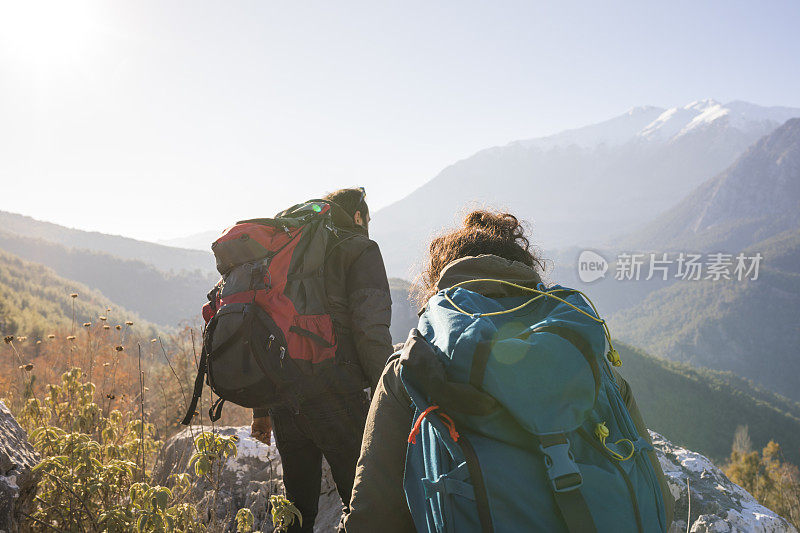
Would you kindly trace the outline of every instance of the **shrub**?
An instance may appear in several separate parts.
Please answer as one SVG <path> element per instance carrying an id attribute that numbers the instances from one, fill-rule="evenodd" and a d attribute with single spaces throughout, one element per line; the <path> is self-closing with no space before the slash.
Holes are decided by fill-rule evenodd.
<path id="1" fill-rule="evenodd" d="M 800 530 L 800 471 L 798 467 L 783 460 L 780 446 L 772 440 L 760 452 L 750 449 L 746 427 L 738 429 L 729 461 L 724 470 L 728 477 L 749 492 L 763 505 L 784 517 Z"/>

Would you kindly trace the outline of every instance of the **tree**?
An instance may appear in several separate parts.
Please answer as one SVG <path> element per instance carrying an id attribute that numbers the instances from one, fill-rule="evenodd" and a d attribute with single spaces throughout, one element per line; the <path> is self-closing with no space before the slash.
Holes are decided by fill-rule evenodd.
<path id="1" fill-rule="evenodd" d="M 760 452 L 751 450 L 747 427 L 737 429 L 729 461 L 724 470 L 728 477 L 753 495 L 759 502 L 787 519 L 796 527 L 800 529 L 800 469 L 784 460 L 778 443 L 771 441 Z"/>

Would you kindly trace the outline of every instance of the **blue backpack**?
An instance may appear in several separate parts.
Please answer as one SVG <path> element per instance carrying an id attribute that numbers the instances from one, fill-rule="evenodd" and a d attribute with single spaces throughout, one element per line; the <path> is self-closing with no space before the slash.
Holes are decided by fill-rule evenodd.
<path id="1" fill-rule="evenodd" d="M 607 328 L 583 293 L 560 286 L 516 287 L 535 296 L 490 298 L 464 288 L 471 282 L 511 283 L 498 280 L 470 280 L 440 292 L 431 299 L 402 351 L 400 377 L 416 409 L 406 457 L 404 491 L 418 532 L 517 532 L 666 531 L 665 512 L 660 486 L 646 451 L 653 447 L 638 433 L 608 364 L 619 365 L 619 356 L 611 344 Z"/>

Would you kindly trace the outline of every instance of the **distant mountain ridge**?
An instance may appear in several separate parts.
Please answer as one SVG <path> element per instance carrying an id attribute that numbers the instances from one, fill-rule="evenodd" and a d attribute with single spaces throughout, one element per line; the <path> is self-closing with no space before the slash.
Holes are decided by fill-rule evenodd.
<path id="1" fill-rule="evenodd" d="M 171 239 L 159 240 L 158 243 L 167 246 L 187 249 L 209 251 L 211 247 L 211 243 L 219 237 L 222 232 L 215 230 L 210 230 L 182 237 L 179 237 Z"/>
<path id="2" fill-rule="evenodd" d="M 556 264 L 551 276 L 555 281 L 588 290 L 597 296 L 601 311 L 612 312 L 631 306 L 654 291 L 676 283 L 676 279 L 627 282 L 621 284 L 612 278 L 617 266 L 612 259 L 620 252 L 671 252 L 673 259 L 680 252 L 727 252 L 736 254 L 748 248 L 758 251 L 760 244 L 800 226 L 800 119 L 790 119 L 771 134 L 756 141 L 728 168 L 707 180 L 662 214 L 640 224 L 640 228 L 602 248 L 594 248 L 609 260 L 609 272 L 604 279 L 586 284 L 578 279 L 576 266 L 581 247 L 566 248 L 544 256 Z M 781 269 L 788 272 L 800 272 L 799 261 L 794 264 L 784 263 Z M 769 257 L 764 263 L 775 268 L 776 257 Z"/>
<path id="3" fill-rule="evenodd" d="M 120 236 L 74 229 L 47 222 L 37 220 L 27 216 L 0 211 L 0 227 L 8 233 L 45 240 L 71 248 L 80 248 L 102 252 L 122 258 L 143 261 L 165 271 L 198 270 L 212 273 L 216 267 L 210 251 L 186 250 Z"/>
<path id="4" fill-rule="evenodd" d="M 462 208 L 486 205 L 505 208 L 533 224 L 534 240 L 547 250 L 573 245 L 597 245 L 610 240 L 673 206 L 700 183 L 728 167 L 752 144 L 793 116 L 800 117 L 800 109 L 759 106 L 736 101 L 725 105 L 706 99 L 673 110 L 641 106 L 608 121 L 542 138 L 513 142 L 505 146 L 486 149 L 448 167 L 430 181 L 404 198 L 375 213 L 371 232 L 382 247 L 389 275 L 407 278 L 414 273 L 413 263 L 424 254 L 424 243 L 442 227 L 452 226 Z"/>
<path id="5" fill-rule="evenodd" d="M 723 122 L 730 126 L 743 130 L 763 131 L 762 135 L 770 132 L 776 124 L 781 124 L 791 118 L 798 116 L 800 109 L 780 106 L 766 107 L 740 101 L 723 104 L 712 99 L 694 101 L 684 106 L 666 109 L 654 106 L 634 107 L 624 114 L 606 121 L 580 128 L 566 130 L 554 135 L 511 143 L 529 147 L 548 148 L 575 145 L 584 148 L 595 148 L 601 145 L 618 146 L 637 139 L 646 140 L 671 141 L 716 122 Z"/>

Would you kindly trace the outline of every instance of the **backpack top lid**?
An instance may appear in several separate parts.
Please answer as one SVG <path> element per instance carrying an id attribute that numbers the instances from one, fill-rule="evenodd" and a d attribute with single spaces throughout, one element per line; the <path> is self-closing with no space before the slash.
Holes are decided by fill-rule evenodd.
<path id="1" fill-rule="evenodd" d="M 545 294 L 533 300 L 528 296 L 493 299 L 461 287 L 442 290 L 430 299 L 420 319 L 419 330 L 437 353 L 445 366 L 448 379 L 459 383 L 469 383 L 492 396 L 527 430 L 538 435 L 570 432 L 580 426 L 595 403 L 600 385 L 600 367 L 605 353 L 606 339 L 603 324 L 583 297 L 575 291 L 558 285 L 548 288 L 539 283 L 538 291 Z"/>
<path id="2" fill-rule="evenodd" d="M 279 213 L 273 218 L 258 218 L 238 221 L 234 226 L 226 229 L 218 239 L 213 242 L 211 247 L 215 257 L 218 271 L 224 275 L 237 265 L 273 257 L 294 241 L 307 226 L 318 228 L 324 227 L 331 231 L 335 231 L 330 221 L 331 205 L 321 200 L 311 200 L 291 207 Z"/>
<path id="3" fill-rule="evenodd" d="M 331 205 L 327 201 L 319 199 L 313 199 L 295 205 L 279 212 L 272 218 L 257 218 L 238 221 L 237 225 L 241 224 L 252 223 L 281 228 L 284 227 L 293 228 L 305 225 L 313 219 L 321 216 L 326 217 L 330 217 Z"/>

